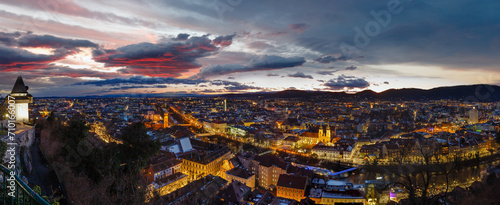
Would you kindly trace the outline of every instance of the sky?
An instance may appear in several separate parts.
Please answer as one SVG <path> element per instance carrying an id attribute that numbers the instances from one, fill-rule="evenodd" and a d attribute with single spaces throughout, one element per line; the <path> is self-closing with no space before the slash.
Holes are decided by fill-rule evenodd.
<path id="1" fill-rule="evenodd" d="M 0 93 L 4 96 L 11 91 L 17 76 L 22 76 L 32 95 L 36 97 L 59 96 L 79 96 L 125 94 L 210 94 L 277 91 L 290 89 L 355 92 L 368 89 L 378 92 L 394 88 L 418 88 L 427 89 L 444 86 L 479 84 L 500 84 L 500 2 L 496 0 L 473 1 L 469 0 L 408 0 L 352 1 L 330 0 L 319 1 L 277 0 L 135 0 L 110 1 L 100 0 L 75 1 L 71 0 L 1 0 L 0 5 Z"/>

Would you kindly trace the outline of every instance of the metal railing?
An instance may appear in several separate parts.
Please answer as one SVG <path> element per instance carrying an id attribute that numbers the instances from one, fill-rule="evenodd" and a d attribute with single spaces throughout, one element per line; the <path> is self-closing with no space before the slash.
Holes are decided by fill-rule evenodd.
<path id="1" fill-rule="evenodd" d="M 6 204 L 18 205 L 19 204 L 30 204 L 47 205 L 51 205 L 41 197 L 22 181 L 20 177 L 16 175 L 10 175 L 11 171 L 6 167 L 0 163 L 0 170 L 2 171 L 3 179 L 2 183 L 0 187 L 1 191 L 0 194 L 0 203 L 5 205 Z M 12 183 L 9 181 L 14 181 L 13 185 L 14 189 L 13 188 L 13 192 L 9 187 Z M 6 180 L 13 176 L 15 180 Z"/>

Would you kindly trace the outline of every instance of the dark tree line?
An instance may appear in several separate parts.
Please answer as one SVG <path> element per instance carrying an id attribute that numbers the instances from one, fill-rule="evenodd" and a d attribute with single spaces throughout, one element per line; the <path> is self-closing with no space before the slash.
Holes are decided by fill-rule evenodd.
<path id="1" fill-rule="evenodd" d="M 67 122 L 62 122 L 52 115 L 47 119 L 52 131 L 51 135 L 60 140 L 64 145 L 59 151 L 59 155 L 65 159 L 75 177 L 79 177 L 83 176 L 87 177 L 94 186 L 107 186 L 105 195 L 109 199 L 91 199 L 91 203 L 135 204 L 144 204 L 147 183 L 141 174 L 141 170 L 145 167 L 148 160 L 153 156 L 159 153 L 160 145 L 158 141 L 151 140 L 143 123 L 135 123 L 123 129 L 122 133 L 119 137 L 123 142 L 122 144 L 110 143 L 100 146 L 93 144 L 91 133 L 89 133 L 90 128 L 82 118 L 74 118 Z"/>

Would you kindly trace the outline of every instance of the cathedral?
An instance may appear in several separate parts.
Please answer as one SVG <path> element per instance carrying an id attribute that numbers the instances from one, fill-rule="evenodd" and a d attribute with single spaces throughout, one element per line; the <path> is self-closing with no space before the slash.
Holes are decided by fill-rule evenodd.
<path id="1" fill-rule="evenodd" d="M 330 126 L 328 123 L 325 131 L 324 129 L 322 123 L 319 128 L 318 135 L 318 141 L 323 143 L 326 144 L 331 142 L 332 131 L 330 130 Z"/>

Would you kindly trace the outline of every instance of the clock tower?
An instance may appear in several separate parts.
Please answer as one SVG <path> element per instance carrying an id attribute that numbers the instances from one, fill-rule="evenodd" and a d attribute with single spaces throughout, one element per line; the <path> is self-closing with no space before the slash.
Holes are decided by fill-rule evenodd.
<path id="1" fill-rule="evenodd" d="M 28 86 L 25 86 L 25 85 L 21 76 L 19 76 L 16 81 L 11 93 L 8 95 L 14 98 L 15 98 L 15 109 L 16 123 L 27 122 L 29 121 L 29 103 L 33 103 L 33 99 L 32 95 L 28 94 L 27 89 L 28 91 Z"/>

